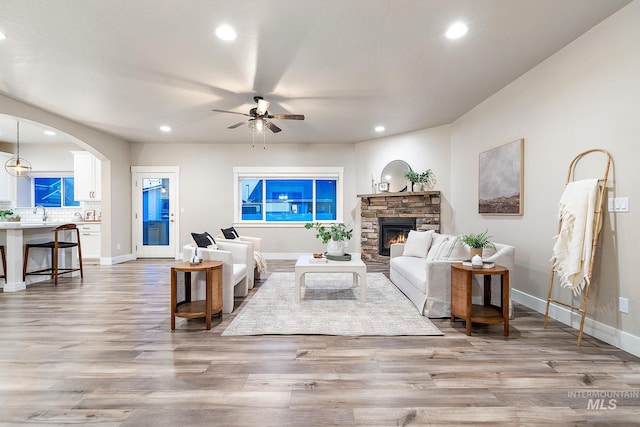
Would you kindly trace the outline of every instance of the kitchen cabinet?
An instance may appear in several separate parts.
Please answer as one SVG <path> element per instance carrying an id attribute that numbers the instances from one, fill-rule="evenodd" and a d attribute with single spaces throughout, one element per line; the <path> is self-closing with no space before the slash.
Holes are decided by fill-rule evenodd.
<path id="1" fill-rule="evenodd" d="M 101 161 L 91 154 L 87 152 L 81 152 L 73 151 L 74 159 L 74 198 L 78 201 L 101 201 Z"/>
<path id="2" fill-rule="evenodd" d="M 0 201 L 5 202 L 15 202 L 16 182 L 16 178 L 5 171 L 3 169 L 0 173 Z M 0 152 L 0 162 L 4 165 L 13 155 L 8 153 Z"/>
<path id="3" fill-rule="evenodd" d="M 101 223 L 86 223 L 78 225 L 80 233 L 82 256 L 83 262 L 88 261 L 99 261 L 101 249 Z"/>

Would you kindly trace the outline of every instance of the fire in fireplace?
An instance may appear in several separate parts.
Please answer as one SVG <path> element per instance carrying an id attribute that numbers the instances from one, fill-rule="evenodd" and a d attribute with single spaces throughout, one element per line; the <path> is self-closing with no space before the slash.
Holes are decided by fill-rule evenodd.
<path id="1" fill-rule="evenodd" d="M 415 218 L 397 217 L 379 217 L 379 224 L 380 229 L 379 234 L 379 254 L 385 256 L 389 256 L 391 244 L 396 243 L 401 243 L 405 242 L 410 230 L 415 230 L 416 222 Z"/>

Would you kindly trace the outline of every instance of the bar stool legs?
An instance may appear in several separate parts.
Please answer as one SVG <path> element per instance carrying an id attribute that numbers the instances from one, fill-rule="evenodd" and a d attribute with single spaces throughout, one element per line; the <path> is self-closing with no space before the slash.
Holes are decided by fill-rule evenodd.
<path id="1" fill-rule="evenodd" d="M 26 244 L 25 248 L 23 268 L 23 280 L 25 280 L 27 275 L 48 275 L 53 277 L 56 287 L 58 283 L 58 277 L 63 274 L 70 273 L 76 271 L 80 271 L 81 278 L 83 278 L 83 269 L 81 247 L 80 238 L 80 234 L 75 224 L 65 224 L 54 228 L 54 241 L 42 243 L 36 243 Z M 35 271 L 27 272 L 29 256 L 29 252 L 31 248 L 50 249 L 51 267 Z M 63 268 L 59 267 L 59 250 L 62 249 L 72 248 L 77 246 L 78 256 L 78 267 Z M 61 241 L 59 238 L 59 233 L 67 231 L 76 231 L 76 241 Z"/>
<path id="2" fill-rule="evenodd" d="M 5 247 L 4 245 L 0 245 L 0 254 L 2 262 L 3 271 L 3 275 L 1 277 L 5 279 L 5 283 L 6 283 L 7 277 L 6 257 Z"/>

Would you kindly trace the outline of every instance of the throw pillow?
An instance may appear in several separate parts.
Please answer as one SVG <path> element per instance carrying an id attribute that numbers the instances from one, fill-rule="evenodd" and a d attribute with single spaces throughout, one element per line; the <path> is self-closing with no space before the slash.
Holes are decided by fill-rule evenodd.
<path id="1" fill-rule="evenodd" d="M 453 261 L 462 261 L 470 258 L 470 252 L 468 246 L 465 245 L 459 235 L 451 238 L 446 242 L 442 246 L 441 250 L 436 259 L 438 260 Z"/>
<path id="2" fill-rule="evenodd" d="M 409 256 L 421 258 L 426 258 L 432 239 L 434 231 L 433 230 L 427 231 L 419 231 L 411 230 L 409 233 L 404 247 L 403 256 Z"/>
<path id="3" fill-rule="evenodd" d="M 234 239 L 239 237 L 239 235 L 235 229 L 234 227 L 228 227 L 230 228 L 222 229 L 221 230 L 223 234 L 226 239 Z"/>
<path id="4" fill-rule="evenodd" d="M 193 239 L 197 246 L 202 248 L 206 248 L 210 246 L 211 245 L 216 245 L 214 238 L 207 232 L 203 232 L 205 233 L 191 233 Z"/>
<path id="5" fill-rule="evenodd" d="M 438 233 L 434 233 L 433 236 L 431 246 L 427 254 L 427 260 L 432 261 L 437 260 L 444 245 L 449 239 L 449 236 L 443 235 Z"/>

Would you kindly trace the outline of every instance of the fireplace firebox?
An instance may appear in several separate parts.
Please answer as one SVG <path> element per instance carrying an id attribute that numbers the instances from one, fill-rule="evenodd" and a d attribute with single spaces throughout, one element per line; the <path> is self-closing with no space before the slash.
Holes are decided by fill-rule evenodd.
<path id="1" fill-rule="evenodd" d="M 380 229 L 379 236 L 379 255 L 385 256 L 389 256 L 391 244 L 396 243 L 404 243 L 410 231 L 416 229 L 416 218 L 396 217 L 379 217 L 379 224 Z"/>

